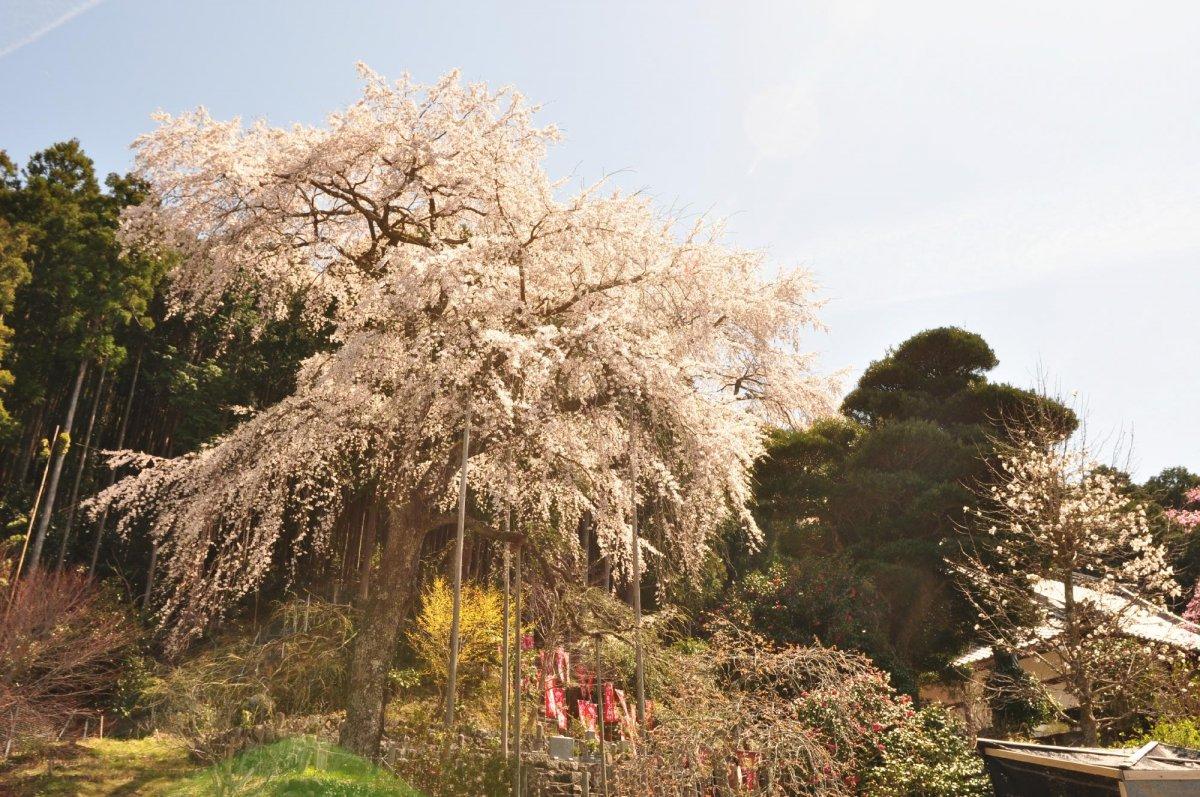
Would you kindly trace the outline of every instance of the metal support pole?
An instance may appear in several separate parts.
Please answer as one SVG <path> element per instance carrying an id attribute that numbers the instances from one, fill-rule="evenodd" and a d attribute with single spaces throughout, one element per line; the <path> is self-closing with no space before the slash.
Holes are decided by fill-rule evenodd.
<path id="1" fill-rule="evenodd" d="M 455 724 L 456 682 L 459 647 L 459 637 L 461 614 L 462 569 L 465 527 L 467 488 L 467 468 L 469 453 L 471 414 L 469 403 L 465 413 L 463 430 L 457 529 L 454 554 L 452 623 L 451 628 L 448 676 L 446 695 L 445 727 L 449 729 Z"/>

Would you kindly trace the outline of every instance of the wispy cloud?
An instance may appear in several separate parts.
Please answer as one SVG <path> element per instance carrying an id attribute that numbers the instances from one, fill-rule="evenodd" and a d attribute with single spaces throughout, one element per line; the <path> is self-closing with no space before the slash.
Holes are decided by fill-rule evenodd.
<path id="1" fill-rule="evenodd" d="M 743 126 L 753 156 L 746 174 L 751 176 L 765 160 L 794 158 L 809 150 L 821 133 L 819 91 L 822 81 L 837 68 L 845 53 L 853 50 L 860 34 L 872 23 L 877 9 L 875 0 L 841 0 L 824 7 L 822 17 L 824 34 L 811 49 L 803 51 L 790 78 L 761 87 L 747 99 L 743 114 Z"/>
<path id="2" fill-rule="evenodd" d="M 2 27 L 18 38 L 11 41 L 0 41 L 0 59 L 36 41 L 99 4 L 104 0 L 75 0 L 71 2 L 56 3 L 39 2 L 39 0 L 14 0 L 3 15 L 5 23 Z"/>

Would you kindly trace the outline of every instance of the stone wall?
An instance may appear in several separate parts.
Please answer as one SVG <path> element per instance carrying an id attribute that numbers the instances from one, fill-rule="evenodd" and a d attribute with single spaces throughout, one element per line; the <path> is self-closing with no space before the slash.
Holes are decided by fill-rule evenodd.
<path id="1" fill-rule="evenodd" d="M 554 759 L 545 754 L 535 752 L 523 760 L 522 787 L 522 797 L 597 797 L 601 794 L 598 763 L 590 763 L 574 760 L 566 760 Z"/>

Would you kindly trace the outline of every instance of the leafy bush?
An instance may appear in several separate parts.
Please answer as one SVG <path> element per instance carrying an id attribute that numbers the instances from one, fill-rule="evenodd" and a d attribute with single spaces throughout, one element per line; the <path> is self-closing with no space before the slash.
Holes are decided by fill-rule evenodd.
<path id="1" fill-rule="evenodd" d="M 1057 714 L 1056 706 L 1046 695 L 1040 683 L 1020 666 L 1015 656 L 1005 650 L 994 653 L 995 666 L 987 679 L 985 691 L 993 719 L 993 726 L 999 735 L 1005 738 L 1016 736 L 1028 736 L 1033 728 L 1056 718 Z"/>
<path id="2" fill-rule="evenodd" d="M 1178 718 L 1180 719 L 1161 720 L 1154 724 L 1146 733 L 1128 740 L 1131 746 L 1141 746 L 1152 741 L 1157 741 L 1168 745 L 1196 749 L 1200 749 L 1200 718 Z"/>
<path id="3" fill-rule="evenodd" d="M 885 615 L 883 605 L 870 582 L 854 572 L 852 565 L 845 557 L 830 556 L 810 558 L 794 562 L 775 561 L 765 571 L 748 573 L 736 586 L 724 608 L 726 616 L 744 626 L 754 628 L 774 642 L 786 644 L 807 644 L 818 638 L 823 644 L 861 651 L 884 663 L 890 661 L 892 653 L 879 619 Z"/>
<path id="4" fill-rule="evenodd" d="M 970 741 L 944 709 L 937 705 L 921 708 L 909 721 L 898 724 L 883 735 L 881 742 L 881 761 L 867 770 L 862 786 L 863 797 L 990 797 L 992 790 L 982 762 Z"/>

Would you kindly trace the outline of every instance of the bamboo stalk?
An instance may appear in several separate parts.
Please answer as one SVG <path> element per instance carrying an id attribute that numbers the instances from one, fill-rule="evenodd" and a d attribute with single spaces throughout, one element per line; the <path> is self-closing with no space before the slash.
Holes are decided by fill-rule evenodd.
<path id="1" fill-rule="evenodd" d="M 60 479 L 69 443 L 83 382 L 87 372 L 88 361 L 84 358 L 80 363 L 76 376 L 63 425 L 63 432 L 67 437 L 67 444 L 60 448 L 57 444 L 58 434 L 51 448 L 51 458 L 53 462 L 47 487 L 45 509 L 38 522 L 30 554 L 29 571 L 33 572 L 38 569 L 43 548 L 53 514 Z"/>
<path id="2" fill-rule="evenodd" d="M 50 468 L 51 458 L 48 458 L 29 518 L 29 523 L 11 587 L 5 613 L 6 620 L 17 590 L 37 515 L 40 505 Z M 53 439 L 57 438 L 60 427 L 56 426 Z"/>
<path id="3" fill-rule="evenodd" d="M 93 433 L 96 419 L 107 376 L 107 364 L 101 370 L 93 398 L 80 456 L 68 502 L 68 512 L 55 568 L 60 571 L 64 568 L 66 552 L 72 535 L 75 518 L 78 508 L 80 487 L 89 460 Z"/>
<path id="4" fill-rule="evenodd" d="M 144 345 L 139 351 L 134 367 L 130 388 L 118 432 L 115 448 L 119 450 L 123 448 L 141 367 L 144 351 Z M 99 553 L 108 515 L 107 506 L 102 512 L 98 521 L 89 564 L 88 572 L 89 578 L 93 577 L 97 566 Z M 116 471 L 110 468 L 106 486 L 111 486 L 115 481 Z"/>

